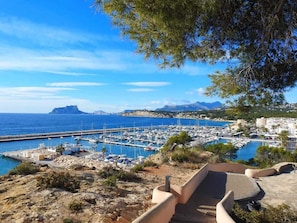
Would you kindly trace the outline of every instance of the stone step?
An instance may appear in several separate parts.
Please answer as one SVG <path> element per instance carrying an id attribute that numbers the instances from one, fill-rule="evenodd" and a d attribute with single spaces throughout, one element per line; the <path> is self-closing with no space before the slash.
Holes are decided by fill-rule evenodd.
<path id="1" fill-rule="evenodd" d="M 200 205 L 197 210 L 202 213 L 206 215 L 209 215 L 215 217 L 216 215 L 216 207 L 214 206 L 204 205 Z"/>
<path id="2" fill-rule="evenodd" d="M 172 218 L 170 222 L 171 223 L 214 223 L 216 222 L 215 217 L 215 210 L 213 213 L 213 210 L 204 210 L 204 212 L 200 211 L 199 211 L 200 213 L 194 217 L 195 216 L 188 216 L 181 214 L 175 214 Z"/>

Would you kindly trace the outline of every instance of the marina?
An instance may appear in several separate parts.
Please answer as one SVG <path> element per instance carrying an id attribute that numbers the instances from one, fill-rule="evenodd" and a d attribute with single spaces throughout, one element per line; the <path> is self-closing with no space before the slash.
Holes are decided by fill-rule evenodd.
<path id="1" fill-rule="evenodd" d="M 41 143 L 46 147 L 53 148 L 61 145 L 65 145 L 69 146 L 79 144 L 83 151 L 89 151 L 88 160 L 96 159 L 104 162 L 105 158 L 101 156 L 102 149 L 106 149 L 106 156 L 112 155 L 121 156 L 120 162 L 126 163 L 126 159 L 138 161 L 158 152 L 170 137 L 178 134 L 182 131 L 186 131 L 191 136 L 193 140 L 188 146 L 196 146 L 211 142 L 220 142 L 220 140 L 229 140 L 229 138 L 234 138 L 228 127 L 229 122 L 204 120 L 166 118 L 136 117 L 124 117 L 113 115 L 100 116 L 96 115 L 59 115 L 55 116 L 44 114 L 2 114 L 2 131 L 0 128 L 0 154 L 6 154 L 13 151 L 19 153 L 23 150 L 37 149 Z M 0 165 L 5 164 L 0 170 L 0 174 L 4 174 L 19 163 L 16 161 L 0 156 Z M 246 160 L 253 156 L 257 147 L 260 143 L 254 144 L 252 141 L 237 152 L 243 153 L 248 145 L 254 145 L 247 149 L 249 152 L 247 157 L 238 157 Z M 38 157 L 42 158 L 42 155 Z"/>
<path id="2" fill-rule="evenodd" d="M 46 136 L 49 138 L 44 139 L 42 143 L 39 144 L 38 148 L 17 151 L 5 152 L 1 154 L 5 157 L 9 157 L 18 160 L 25 160 L 30 159 L 31 161 L 54 160 L 58 146 L 60 145 L 64 146 L 63 155 L 69 155 L 78 154 L 82 151 L 92 151 L 92 157 L 101 161 L 114 162 L 115 158 L 124 163 L 129 161 L 138 160 L 139 157 L 144 157 L 159 151 L 170 137 L 179 134 L 184 130 L 193 139 L 189 145 L 189 146 L 193 147 L 206 144 L 207 143 L 216 143 L 223 139 L 228 140 L 239 150 L 250 142 L 250 139 L 244 138 L 236 138 L 232 137 L 232 132 L 226 128 L 222 127 L 191 126 L 173 125 L 163 126 L 157 126 L 130 128 L 118 128 L 87 131 L 83 134 L 76 136 L 71 132 L 62 133 L 34 134 L 34 137 Z M 133 150 L 133 156 L 131 152 L 128 156 L 124 151 L 124 147 L 126 151 Z M 114 145 L 119 148 L 116 153 L 112 152 Z M 103 147 L 106 151 L 106 157 L 102 156 Z M 140 154 L 144 152 L 151 152 L 146 155 Z M 55 140 L 54 146 L 52 140 Z M 137 150 L 143 152 L 137 153 Z M 31 134 L 27 137 L 30 138 Z M 71 144 L 69 141 L 71 139 Z"/>

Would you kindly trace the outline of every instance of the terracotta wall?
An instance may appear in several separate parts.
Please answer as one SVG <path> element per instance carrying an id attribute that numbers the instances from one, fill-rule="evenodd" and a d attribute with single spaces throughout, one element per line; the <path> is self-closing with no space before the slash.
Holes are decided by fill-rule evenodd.
<path id="1" fill-rule="evenodd" d="M 269 168 L 265 169 L 246 169 L 245 171 L 245 175 L 249 177 L 255 178 L 259 177 L 263 177 L 273 175 L 277 172 L 276 169 L 272 168 Z"/>
<path id="2" fill-rule="evenodd" d="M 179 198 L 178 202 L 183 204 L 187 202 L 190 197 L 191 197 L 193 193 L 208 174 L 208 163 L 201 168 L 185 183 L 181 186 L 181 195 Z"/>
<path id="3" fill-rule="evenodd" d="M 200 169 L 185 183 L 181 186 L 175 185 L 171 185 L 171 189 L 170 193 L 165 191 L 165 186 L 163 185 L 155 188 L 153 191 L 152 203 L 156 203 L 156 205 L 154 206 L 134 221 L 132 223 L 149 223 L 153 222 L 164 223 L 168 223 L 174 214 L 175 212 L 175 207 L 177 203 L 186 203 L 193 193 L 208 174 L 208 171 L 227 172 L 231 172 L 251 175 L 252 177 L 261 175 L 265 176 L 269 175 L 273 172 L 271 169 L 263 170 L 264 171 L 247 169 L 244 165 L 240 164 L 225 163 L 223 164 L 206 164 Z M 230 211 L 233 205 L 234 199 L 234 192 L 228 192 L 224 198 L 217 205 L 216 216 L 217 214 L 217 223 L 234 223 L 233 219 L 229 216 L 228 211 Z"/>
<path id="4" fill-rule="evenodd" d="M 217 203 L 216 208 L 216 222 L 219 223 L 236 223 L 230 216 L 229 214 L 234 204 L 234 193 L 233 191 L 229 191 L 219 203 Z"/>
<path id="5" fill-rule="evenodd" d="M 155 223 L 153 222 L 160 223 L 168 223 L 174 214 L 175 212 L 175 208 L 177 201 L 174 195 L 168 192 L 160 191 L 154 191 L 159 198 L 158 199 L 159 203 L 154 206 L 136 219 L 131 223 Z"/>
<path id="6" fill-rule="evenodd" d="M 246 166 L 242 164 L 232 163 L 220 163 L 216 164 L 208 164 L 208 167 L 210 171 L 221 172 L 231 172 L 235 173 L 244 174 L 246 169 Z"/>

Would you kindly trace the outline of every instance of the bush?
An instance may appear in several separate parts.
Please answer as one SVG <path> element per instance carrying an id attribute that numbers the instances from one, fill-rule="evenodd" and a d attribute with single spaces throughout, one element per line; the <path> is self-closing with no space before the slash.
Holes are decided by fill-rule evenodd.
<path id="1" fill-rule="evenodd" d="M 118 180 L 132 182 L 136 182 L 140 181 L 140 179 L 136 174 L 132 172 L 128 172 L 126 171 L 120 170 L 117 175 L 118 176 L 116 176 Z"/>
<path id="2" fill-rule="evenodd" d="M 158 167 L 158 164 L 150 160 L 146 160 L 143 165 L 145 166 L 143 167 Z"/>
<path id="3" fill-rule="evenodd" d="M 77 179 L 77 178 L 71 175 L 67 172 L 61 172 L 55 173 L 57 172 L 52 172 L 46 175 L 40 176 L 37 177 L 37 186 L 41 187 L 42 189 L 55 188 L 59 188 L 67 191 L 74 192 L 78 189 L 80 188 L 80 183 Z"/>
<path id="4" fill-rule="evenodd" d="M 97 174 L 102 178 L 107 179 L 111 177 L 115 177 L 117 179 L 122 181 L 126 181 L 135 182 L 140 180 L 141 179 L 132 172 L 128 172 L 123 170 L 118 170 L 110 166 L 107 167 L 105 167 Z"/>
<path id="5" fill-rule="evenodd" d="M 103 183 L 104 185 L 108 187 L 115 188 L 117 187 L 117 182 L 116 184 L 117 179 L 116 176 L 109 176 Z"/>
<path id="6" fill-rule="evenodd" d="M 144 165 L 142 164 L 137 164 L 129 170 L 132 172 L 139 172 L 144 170 Z"/>
<path id="7" fill-rule="evenodd" d="M 76 201 L 72 201 L 71 204 L 70 202 L 68 206 L 71 211 L 73 212 L 77 212 L 82 211 L 83 207 L 83 203 L 79 201 L 74 200 Z"/>
<path id="8" fill-rule="evenodd" d="M 284 204 L 276 206 L 277 207 L 269 206 L 265 209 L 263 208 L 259 210 L 261 211 L 255 211 L 249 212 L 242 209 L 239 204 L 235 203 L 234 207 L 232 210 L 232 216 L 235 221 L 239 223 L 247 223 L 251 222 L 256 223 L 274 223 L 293 222 L 297 222 L 297 213 L 291 209 L 288 205 Z"/>
<path id="9" fill-rule="evenodd" d="M 184 162 L 188 162 L 189 160 L 189 154 L 181 152 L 176 152 L 172 154 L 171 157 L 172 161 L 176 161 L 180 163 Z"/>
<path id="10" fill-rule="evenodd" d="M 10 171 L 9 174 L 10 175 L 26 175 L 33 174 L 37 172 L 38 172 L 38 168 L 33 164 L 29 162 L 23 162 L 21 163 Z"/>
<path id="11" fill-rule="evenodd" d="M 100 170 L 98 174 L 100 177 L 105 179 L 111 176 L 116 175 L 118 174 L 118 170 L 117 170 L 111 166 L 106 166 L 101 169 L 103 170 Z"/>

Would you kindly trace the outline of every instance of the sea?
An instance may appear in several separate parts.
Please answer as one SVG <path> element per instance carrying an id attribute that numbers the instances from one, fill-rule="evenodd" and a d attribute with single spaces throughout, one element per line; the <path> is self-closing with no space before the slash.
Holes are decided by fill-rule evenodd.
<path id="1" fill-rule="evenodd" d="M 118 128 L 129 127 L 149 127 L 163 125 L 190 125 L 209 126 L 224 127 L 229 124 L 229 122 L 219 121 L 190 119 L 174 118 L 139 117 L 133 117 L 117 115 L 106 115 L 84 114 L 77 115 L 63 114 L 40 114 L 0 113 L 0 135 L 16 135 L 25 134 L 44 133 L 70 131 L 76 131 L 98 129 Z M 37 148 L 42 143 L 47 146 L 52 146 L 59 145 L 63 143 L 76 143 L 74 137 L 62 137 L 60 138 L 16 141 L 12 142 L 0 142 L 0 154 L 6 151 L 12 151 Z M 103 145 L 99 143 L 94 150 L 101 151 L 102 147 L 106 147 L 109 153 L 118 154 L 126 154 L 128 157 L 135 158 L 135 156 L 142 156 L 146 157 L 156 152 L 154 151 L 145 151 L 144 149 L 132 147 L 125 147 L 114 145 Z M 257 148 L 261 144 L 258 142 L 251 142 L 240 150 L 238 152 L 238 159 L 248 160 L 248 159 L 253 157 Z M 0 175 L 6 174 L 20 162 L 2 156 L 0 155 Z"/>

